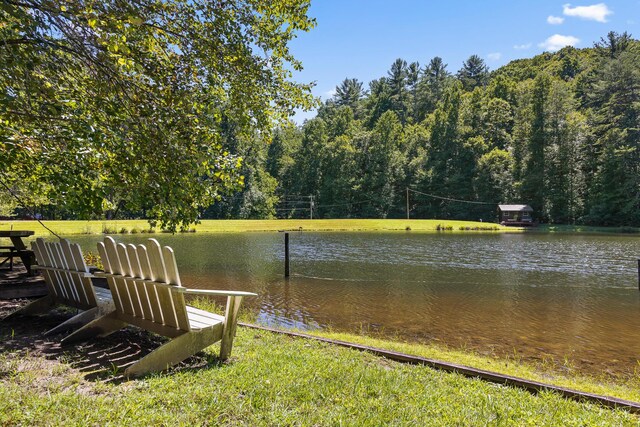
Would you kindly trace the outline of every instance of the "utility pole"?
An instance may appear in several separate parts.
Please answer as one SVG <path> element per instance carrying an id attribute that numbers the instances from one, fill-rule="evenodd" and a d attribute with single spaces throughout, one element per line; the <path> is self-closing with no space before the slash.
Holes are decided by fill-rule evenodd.
<path id="1" fill-rule="evenodd" d="M 313 195 L 311 195 L 310 198 L 310 219 L 313 220 L 313 212 L 314 206 Z"/>
<path id="2" fill-rule="evenodd" d="M 406 191 L 406 208 L 407 220 L 411 219 L 410 218 L 409 201 L 409 189 L 407 186 Z"/>

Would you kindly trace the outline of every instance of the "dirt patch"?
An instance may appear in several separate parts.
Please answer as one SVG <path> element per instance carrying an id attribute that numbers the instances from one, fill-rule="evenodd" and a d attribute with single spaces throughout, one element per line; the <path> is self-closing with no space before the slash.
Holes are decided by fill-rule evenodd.
<path id="1" fill-rule="evenodd" d="M 65 346 L 59 345 L 64 334 L 44 336 L 45 332 L 76 314 L 76 310 L 72 310 L 62 307 L 40 316 L 17 316 L 7 319 L 3 318 L 26 304 L 30 301 L 29 300 L 0 300 L 0 318 L 5 319 L 0 322 L 0 381 L 10 380 L 14 382 L 22 379 L 29 382 L 29 388 L 39 391 L 49 390 L 53 387 L 58 388 L 72 387 L 77 391 L 91 394 L 93 389 L 91 382 L 109 382 L 120 383 L 126 380 L 122 375 L 124 369 L 166 342 L 166 338 L 132 327 L 125 328 L 106 337 L 93 339 L 84 343 Z M 209 353 L 201 352 L 172 368 L 170 372 L 194 369 L 219 364 L 218 359 Z"/>
<path id="2" fill-rule="evenodd" d="M 0 300 L 0 318 L 3 318 L 10 314 L 21 307 L 27 304 L 30 300 L 22 299 L 14 299 L 12 300 Z"/>

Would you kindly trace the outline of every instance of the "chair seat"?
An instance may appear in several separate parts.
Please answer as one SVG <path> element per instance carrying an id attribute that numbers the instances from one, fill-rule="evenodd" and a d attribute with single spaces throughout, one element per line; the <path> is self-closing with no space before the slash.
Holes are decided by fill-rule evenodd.
<path id="1" fill-rule="evenodd" d="M 212 327 L 219 324 L 224 323 L 224 316 L 218 315 L 214 313 L 209 312 L 190 306 L 186 306 L 186 308 L 191 330 L 194 331 L 198 330 Z"/>

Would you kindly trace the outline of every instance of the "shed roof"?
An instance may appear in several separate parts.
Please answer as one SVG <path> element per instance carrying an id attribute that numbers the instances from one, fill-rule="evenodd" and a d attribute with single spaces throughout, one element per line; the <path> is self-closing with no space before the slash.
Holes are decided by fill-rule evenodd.
<path id="1" fill-rule="evenodd" d="M 498 206 L 501 211 L 522 212 L 533 212 L 533 210 L 529 205 L 521 204 L 515 204 L 511 205 L 501 204 L 502 205 L 498 205 Z"/>

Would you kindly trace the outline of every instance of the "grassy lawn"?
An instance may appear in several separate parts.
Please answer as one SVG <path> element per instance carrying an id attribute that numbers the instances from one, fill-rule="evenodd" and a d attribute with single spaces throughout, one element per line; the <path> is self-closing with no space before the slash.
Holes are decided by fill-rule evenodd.
<path id="1" fill-rule="evenodd" d="M 536 363 L 522 361 L 516 356 L 509 358 L 481 355 L 474 352 L 447 348 L 433 344 L 427 345 L 416 343 L 407 343 L 361 335 L 330 331 L 312 331 L 312 335 L 335 340 L 359 344 L 371 347 L 383 349 L 461 365 L 521 378 L 529 380 L 599 395 L 615 397 L 629 401 L 640 402 L 640 377 L 636 375 L 622 378 L 604 375 L 597 377 L 583 375 L 577 372 L 569 365 L 559 365 L 551 361 Z"/>
<path id="2" fill-rule="evenodd" d="M 192 230 L 199 232 L 236 232 L 259 231 L 297 230 L 312 231 L 403 231 L 409 229 L 413 231 L 437 231 L 438 229 L 450 231 L 471 231 L 475 230 L 494 231 L 514 231 L 514 228 L 507 228 L 496 224 L 471 221 L 436 220 L 367 219 L 349 219 L 309 220 L 302 219 L 298 220 L 204 220 L 199 224 L 192 226 Z M 45 225 L 60 235 L 83 234 L 101 234 L 106 228 L 111 233 L 127 232 L 145 232 L 150 228 L 147 220 L 118 220 L 116 221 L 44 221 Z M 37 235 L 46 236 L 50 233 L 36 221 L 0 221 L 0 230 L 17 229 L 35 230 Z"/>
<path id="3" fill-rule="evenodd" d="M 548 391 L 534 396 L 528 392 L 434 370 L 427 367 L 401 364 L 368 354 L 323 343 L 239 327 L 232 359 L 229 364 L 218 364 L 214 355 L 218 350 L 218 345 L 206 349 L 202 365 L 130 381 L 112 381 L 115 371 L 97 379 L 88 379 L 91 368 L 81 371 L 76 367 L 82 364 L 73 347 L 57 358 L 34 355 L 26 348 L 0 353 L 0 425 L 212 425 L 281 426 L 342 425 L 365 426 L 396 425 L 554 425 L 638 425 L 638 418 L 626 412 L 568 400 Z"/>

